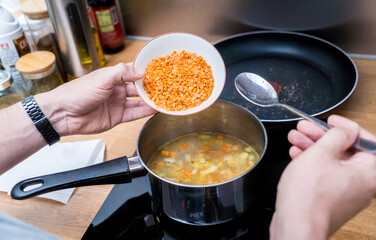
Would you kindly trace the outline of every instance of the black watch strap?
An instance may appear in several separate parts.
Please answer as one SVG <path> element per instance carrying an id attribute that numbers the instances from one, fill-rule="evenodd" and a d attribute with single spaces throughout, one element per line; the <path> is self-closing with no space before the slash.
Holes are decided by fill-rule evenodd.
<path id="1" fill-rule="evenodd" d="M 39 107 L 34 98 L 34 96 L 29 96 L 21 101 L 21 103 L 31 119 L 38 130 L 42 135 L 48 144 L 51 145 L 59 141 L 60 137 L 44 114 Z"/>

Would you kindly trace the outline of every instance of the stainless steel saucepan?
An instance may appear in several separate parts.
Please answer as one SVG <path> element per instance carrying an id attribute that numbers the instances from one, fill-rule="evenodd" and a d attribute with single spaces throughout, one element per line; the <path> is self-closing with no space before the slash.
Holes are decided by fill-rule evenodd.
<path id="1" fill-rule="evenodd" d="M 132 177 L 146 175 L 148 190 L 154 205 L 157 209 L 176 221 L 196 225 L 211 225 L 228 221 L 242 214 L 254 204 L 257 196 L 256 181 L 257 168 L 264 155 L 267 145 L 267 135 L 264 127 L 258 118 L 248 110 L 238 105 L 224 101 L 218 101 L 209 108 L 196 114 L 185 116 L 172 116 L 159 113 L 155 115 L 146 122 L 138 136 L 137 149 L 137 157 L 122 157 L 91 166 L 64 172 L 27 179 L 16 184 L 12 190 L 11 195 L 14 199 L 24 199 L 44 193 L 61 189 L 81 186 L 124 183 L 131 182 Z M 252 145 L 261 157 L 255 165 L 241 175 L 226 182 L 208 185 L 189 185 L 172 182 L 156 175 L 147 167 L 147 163 L 154 152 L 166 142 L 182 135 L 196 132 L 220 132 L 234 136 Z"/>

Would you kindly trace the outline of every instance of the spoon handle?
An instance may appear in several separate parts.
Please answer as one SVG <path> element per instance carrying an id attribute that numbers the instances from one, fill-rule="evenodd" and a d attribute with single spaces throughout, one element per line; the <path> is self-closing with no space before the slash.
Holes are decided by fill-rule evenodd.
<path id="1" fill-rule="evenodd" d="M 283 104 L 278 105 L 292 112 L 301 117 L 314 123 L 318 126 L 322 128 L 323 130 L 328 131 L 330 128 L 330 126 L 325 122 L 304 112 L 291 106 Z"/>
<path id="2" fill-rule="evenodd" d="M 292 112 L 301 117 L 314 123 L 318 126 L 322 128 L 323 130 L 327 131 L 331 128 L 330 127 L 327 123 L 315 117 L 311 116 L 304 112 L 300 111 L 300 110 L 288 105 L 283 104 L 279 104 L 279 106 L 284 108 Z M 354 143 L 352 147 L 353 148 L 371 153 L 376 154 L 376 143 L 372 141 L 370 141 L 360 137 L 358 137 Z"/>
<path id="3" fill-rule="evenodd" d="M 359 150 L 365 151 L 368 152 L 375 154 L 376 154 L 376 143 L 372 141 L 359 137 L 358 137 L 354 144 L 353 143 L 353 147 Z"/>

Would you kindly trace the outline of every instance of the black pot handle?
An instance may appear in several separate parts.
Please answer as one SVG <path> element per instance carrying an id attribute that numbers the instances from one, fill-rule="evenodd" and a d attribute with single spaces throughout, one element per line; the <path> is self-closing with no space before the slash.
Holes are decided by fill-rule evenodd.
<path id="1" fill-rule="evenodd" d="M 83 186 L 107 184 L 128 183 L 132 181 L 127 157 L 124 156 L 119 158 L 90 166 L 68 171 L 47 175 L 32 178 L 24 180 L 16 184 L 12 189 L 11 194 L 12 198 L 21 200 L 35 196 L 40 194 L 62 189 Z M 34 188 L 28 190 L 25 188 L 33 186 L 34 184 Z"/>

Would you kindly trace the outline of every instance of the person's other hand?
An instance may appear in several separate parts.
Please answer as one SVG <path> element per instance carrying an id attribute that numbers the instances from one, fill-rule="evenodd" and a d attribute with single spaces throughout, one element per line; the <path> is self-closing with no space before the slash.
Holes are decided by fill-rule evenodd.
<path id="1" fill-rule="evenodd" d="M 141 99 L 129 99 L 129 97 L 136 97 L 137 93 L 133 82 L 143 77 L 145 73 L 143 69 L 135 69 L 129 64 L 120 63 L 115 66 L 100 69 L 63 85 L 49 92 L 36 95 L 35 99 L 54 127 L 61 136 L 76 134 L 89 134 L 102 132 L 112 128 L 117 124 L 141 118 L 156 113 L 156 111 L 148 106 Z"/>
<path id="2" fill-rule="evenodd" d="M 278 187 L 276 205 L 276 209 L 270 229 L 271 233 L 271 239 L 325 239 L 333 233 L 342 225 L 360 211 L 369 205 L 376 191 L 376 156 L 365 152 L 351 152 L 349 149 L 358 136 L 374 141 L 376 140 L 372 134 L 361 128 L 354 122 L 342 117 L 333 115 L 327 121 L 333 127 L 326 133 L 312 123 L 304 120 L 299 122 L 296 130 L 290 131 L 288 138 L 292 145 L 290 155 L 293 160 L 286 168 L 281 177 Z"/>
<path id="3" fill-rule="evenodd" d="M 288 135 L 288 139 L 292 146 L 289 151 L 289 153 L 292 159 L 296 158 L 298 156 L 305 150 L 312 145 L 325 134 L 325 131 L 313 123 L 307 120 L 303 120 L 298 122 L 297 126 L 297 130 L 291 130 Z M 349 124 L 351 128 L 354 123 L 348 119 L 337 115 L 333 115 L 329 117 L 328 121 L 329 125 L 338 126 Z M 374 135 L 370 133 L 364 129 L 360 127 L 359 130 L 359 134 L 364 138 L 369 139 L 374 141 L 375 139 Z M 352 156 L 351 152 L 346 151 L 343 157 L 346 158 Z"/>

